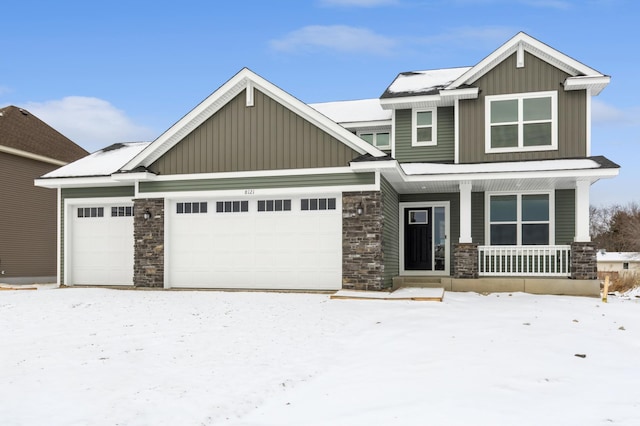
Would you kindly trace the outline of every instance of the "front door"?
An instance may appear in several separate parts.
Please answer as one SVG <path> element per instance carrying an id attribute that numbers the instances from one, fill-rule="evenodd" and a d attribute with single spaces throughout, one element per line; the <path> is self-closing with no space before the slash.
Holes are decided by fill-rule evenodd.
<path id="1" fill-rule="evenodd" d="M 447 235 L 448 231 L 447 214 L 448 205 L 434 204 L 424 204 L 412 203 L 403 207 L 403 235 L 404 271 L 419 273 L 427 273 L 448 274 L 448 256 Z"/>

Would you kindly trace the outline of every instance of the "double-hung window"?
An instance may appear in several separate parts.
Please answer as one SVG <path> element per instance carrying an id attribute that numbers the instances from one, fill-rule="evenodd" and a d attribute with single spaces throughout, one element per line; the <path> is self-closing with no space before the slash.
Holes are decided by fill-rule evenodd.
<path id="1" fill-rule="evenodd" d="M 431 108 L 429 109 L 414 109 L 412 113 L 412 146 L 432 146 L 437 145 L 437 108 Z"/>
<path id="2" fill-rule="evenodd" d="M 487 153 L 552 150 L 557 149 L 557 91 L 487 96 L 485 97 L 485 149 Z"/>
<path id="3" fill-rule="evenodd" d="M 552 230 L 550 218 L 553 200 L 549 193 L 534 194 L 490 194 L 488 199 L 489 215 L 488 239 L 491 245 L 549 245 L 552 240 L 551 235 Z"/>
<path id="4" fill-rule="evenodd" d="M 390 135 L 389 131 L 380 131 L 376 132 L 370 131 L 366 131 L 362 132 L 358 132 L 358 136 L 362 139 L 374 146 L 381 149 L 390 149 Z"/>

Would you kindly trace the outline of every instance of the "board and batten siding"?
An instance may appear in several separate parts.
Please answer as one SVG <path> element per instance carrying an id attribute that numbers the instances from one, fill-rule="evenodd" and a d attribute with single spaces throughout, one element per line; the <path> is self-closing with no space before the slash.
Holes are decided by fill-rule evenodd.
<path id="1" fill-rule="evenodd" d="M 480 90 L 479 98 L 472 100 L 460 100 L 459 105 L 459 123 L 460 128 L 459 141 L 460 147 L 459 151 L 460 163 L 534 160 L 581 157 L 586 157 L 586 95 L 586 90 L 564 91 L 562 84 L 569 75 L 537 57 L 525 52 L 525 68 L 516 68 L 516 53 L 510 56 L 474 83 Z M 558 149 L 549 151 L 537 151 L 485 154 L 485 97 L 491 95 L 534 92 L 540 91 L 557 91 L 558 113 Z"/>
<path id="2" fill-rule="evenodd" d="M 79 188 L 66 188 L 61 190 L 60 215 L 60 275 L 59 279 L 61 284 L 67 284 L 64 282 L 65 246 L 65 242 L 64 238 L 65 234 L 65 199 L 100 198 L 123 197 L 134 197 L 135 191 L 134 186 L 117 186 L 115 187 L 101 187 Z M 109 215 L 109 212 L 104 213 Z"/>
<path id="3" fill-rule="evenodd" d="M 574 241 L 575 235 L 575 190 L 572 189 L 555 190 L 555 244 L 560 245 L 569 245 Z"/>
<path id="4" fill-rule="evenodd" d="M 412 146 L 412 109 L 395 110 L 395 157 L 398 162 L 419 162 L 454 163 L 454 111 L 453 107 L 441 107 L 437 109 L 437 145 L 433 146 Z"/>
<path id="5" fill-rule="evenodd" d="M 56 277 L 56 190 L 34 186 L 34 179 L 56 169 L 58 166 L 6 153 L 0 152 L 0 215 L 0 270 L 5 272 L 0 275 L 0 281 L 7 279 Z"/>
<path id="6" fill-rule="evenodd" d="M 152 172 L 162 175 L 267 170 L 345 166 L 359 154 L 335 138 L 255 88 L 254 106 L 246 107 L 246 91 L 241 92 L 207 120 L 185 137 L 149 167 Z"/>
<path id="7" fill-rule="evenodd" d="M 391 287 L 393 278 L 399 275 L 399 211 L 398 194 L 385 178 L 381 176 L 380 184 L 382 195 L 383 224 L 382 235 L 382 245 L 384 270 L 383 287 Z"/>

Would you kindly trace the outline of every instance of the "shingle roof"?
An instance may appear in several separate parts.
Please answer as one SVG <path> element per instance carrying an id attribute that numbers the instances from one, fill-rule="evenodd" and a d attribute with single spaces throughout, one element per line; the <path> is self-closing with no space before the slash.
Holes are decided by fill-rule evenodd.
<path id="1" fill-rule="evenodd" d="M 8 106 L 0 109 L 0 145 L 65 162 L 71 162 L 88 155 L 87 151 L 60 133 L 26 110 L 15 106 Z"/>
<path id="2" fill-rule="evenodd" d="M 403 72 L 399 74 L 381 96 L 381 98 L 388 98 L 410 96 L 434 95 L 458 78 L 472 67 L 459 67 L 457 68 L 451 68 L 431 70 Z"/>

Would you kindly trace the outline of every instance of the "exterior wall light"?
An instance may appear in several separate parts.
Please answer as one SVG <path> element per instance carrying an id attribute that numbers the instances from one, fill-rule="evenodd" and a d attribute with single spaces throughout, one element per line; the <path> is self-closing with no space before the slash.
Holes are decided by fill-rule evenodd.
<path id="1" fill-rule="evenodd" d="M 361 203 L 357 205 L 356 210 L 357 215 L 360 216 L 364 213 L 364 209 L 362 203 Z"/>
<path id="2" fill-rule="evenodd" d="M 147 220 L 151 218 L 151 213 L 147 208 L 144 213 L 144 219 Z"/>

